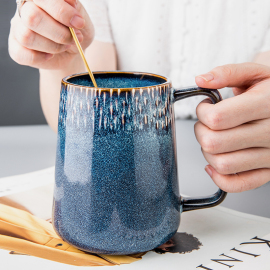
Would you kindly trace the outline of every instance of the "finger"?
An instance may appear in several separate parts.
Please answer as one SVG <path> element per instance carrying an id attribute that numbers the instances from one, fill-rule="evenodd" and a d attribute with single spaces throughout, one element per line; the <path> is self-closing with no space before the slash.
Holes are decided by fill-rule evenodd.
<path id="1" fill-rule="evenodd" d="M 224 175 L 242 172 L 255 169 L 266 168 L 270 168 L 270 149 L 266 148 L 251 148 L 228 153 L 213 155 L 206 152 L 202 151 L 205 158 L 210 165 L 219 173 Z"/>
<path id="2" fill-rule="evenodd" d="M 270 178 L 270 169 L 260 169 L 248 171 L 230 175 L 222 175 L 218 173 L 215 169 L 208 165 L 205 169 L 209 175 L 218 187 L 223 190 L 227 192 L 233 193 L 237 193 L 254 189 L 259 187 L 268 182 L 269 182 Z"/>
<path id="3" fill-rule="evenodd" d="M 78 10 L 77 10 L 68 3 L 62 0 L 33 0 L 35 4 L 41 8 L 45 11 L 56 20 L 68 27 L 73 27 L 78 29 L 82 29 L 85 25 L 85 21 L 84 19 L 81 15 Z"/>
<path id="4" fill-rule="evenodd" d="M 214 130 L 219 130 L 226 129 L 238 126 L 244 123 L 260 119 L 269 118 L 270 116 L 269 103 L 270 105 L 270 91 L 268 90 L 270 87 L 270 78 L 256 85 L 253 90 L 237 96 L 230 98 L 224 100 L 216 104 L 210 104 L 209 100 L 205 100 L 198 105 L 196 111 L 198 119 L 204 124 L 210 128 Z"/>
<path id="5" fill-rule="evenodd" d="M 270 77 L 270 67 L 253 63 L 243 63 L 241 64 L 231 64 L 217 67 L 210 71 L 209 73 L 197 76 L 195 80 L 196 80 L 197 85 L 201 87 L 214 89 L 218 89 L 226 87 L 243 87 L 247 88 L 256 83 Z"/>
<path id="6" fill-rule="evenodd" d="M 17 41 L 23 46 L 29 49 L 54 54 L 63 52 L 70 48 L 71 45 L 64 45 L 57 43 L 38 34 L 28 28 L 22 24 L 18 24 L 15 30 L 14 34 Z"/>
<path id="7" fill-rule="evenodd" d="M 85 25 L 83 29 L 80 29 L 81 33 L 82 33 L 84 38 L 84 42 L 82 43 L 81 41 L 83 47 L 86 48 L 89 46 L 92 41 L 93 41 L 95 32 L 93 24 L 87 12 L 84 7 L 79 0 L 78 2 L 77 0 L 76 8 L 80 13 L 85 20 Z"/>
<path id="8" fill-rule="evenodd" d="M 211 154 L 218 154 L 222 153 L 235 151 L 248 148 L 255 147 L 263 147 L 270 148 L 270 132 L 269 134 L 270 119 L 265 119 L 263 120 L 255 121 L 247 123 L 231 129 L 222 130 L 218 131 L 212 130 L 200 122 L 198 121 L 194 126 L 196 138 L 204 151 Z"/>
<path id="9" fill-rule="evenodd" d="M 12 46 L 9 46 L 9 53 L 12 59 L 16 62 L 21 65 L 25 65 L 34 67 L 38 67 L 40 63 L 46 62 L 46 61 L 50 60 L 53 56 L 53 54 L 43 53 L 45 52 L 40 52 L 28 49 L 20 45 L 16 39 L 11 36 L 10 37 L 9 43 L 12 43 Z"/>
<path id="10" fill-rule="evenodd" d="M 40 8 L 36 6 L 33 2 L 26 2 L 23 7 L 21 11 L 21 19 L 24 25 L 28 28 L 42 36 L 43 36 L 57 43 L 62 44 L 71 44 L 73 41 L 71 34 L 68 28 L 56 21 L 44 11 Z"/>

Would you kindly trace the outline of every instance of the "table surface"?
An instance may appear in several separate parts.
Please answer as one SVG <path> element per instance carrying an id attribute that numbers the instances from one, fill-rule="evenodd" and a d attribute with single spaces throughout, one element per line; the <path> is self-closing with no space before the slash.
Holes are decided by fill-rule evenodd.
<path id="1" fill-rule="evenodd" d="M 257 269 L 264 270 L 269 270 L 270 261 L 269 250 L 266 244 L 242 246 L 241 243 L 250 241 L 256 236 L 262 239 L 270 239 L 270 219 L 253 215 L 243 213 L 219 206 L 198 211 L 193 211 L 182 213 L 180 225 L 178 231 L 190 234 L 197 238 L 202 244 L 198 250 L 181 254 L 177 253 L 168 253 L 160 255 L 150 251 L 139 261 L 129 264 L 124 264 L 117 267 L 123 270 L 134 270 L 138 269 L 143 270 L 153 269 L 157 270 L 172 269 L 183 269 L 187 270 L 198 269 L 197 267 L 202 264 L 207 267 L 213 263 L 209 269 L 224 270 L 224 265 L 211 261 L 213 259 L 222 259 L 221 254 L 225 254 L 234 258 L 240 259 L 242 263 L 232 263 L 234 269 L 245 270 Z M 51 217 L 54 180 L 54 166 L 46 169 L 24 174 L 2 178 L 0 180 L 0 189 L 6 186 L 11 188 L 3 189 L 7 192 L 13 192 L 7 198 L 18 203 L 35 215 L 45 219 Z M 23 264 L 24 269 L 34 270 L 38 267 L 39 270 L 45 270 L 49 269 L 60 270 L 78 270 L 79 268 L 75 266 L 58 263 L 31 256 L 13 255 L 7 250 L 0 249 L 0 253 L 1 269 L 13 270 L 20 269 Z M 241 257 L 239 252 L 233 251 L 233 247 L 238 250 L 252 254 L 261 254 L 256 258 L 245 254 Z M 191 247 L 189 242 L 179 240 L 179 245 L 185 248 Z M 113 269 L 109 266 L 105 266 L 101 269 Z M 14 193 L 14 187 L 20 188 Z"/>
<path id="2" fill-rule="evenodd" d="M 47 125 L 40 126 L 26 126 L 0 127 L 0 177 L 4 177 L 14 175 L 21 174 L 43 169 L 54 165 L 55 161 L 56 135 Z M 191 196 L 199 196 L 211 194 L 215 192 L 217 188 L 205 171 L 204 168 L 207 164 L 200 150 L 200 146 L 197 142 L 194 134 L 194 130 L 193 126 L 196 121 L 190 120 L 176 120 L 176 130 L 178 161 L 178 171 L 181 193 Z M 229 208 L 243 212 L 262 216 L 270 218 L 270 209 L 269 205 L 270 199 L 270 182 L 260 188 L 250 191 L 234 194 L 229 194 L 222 205 Z"/>

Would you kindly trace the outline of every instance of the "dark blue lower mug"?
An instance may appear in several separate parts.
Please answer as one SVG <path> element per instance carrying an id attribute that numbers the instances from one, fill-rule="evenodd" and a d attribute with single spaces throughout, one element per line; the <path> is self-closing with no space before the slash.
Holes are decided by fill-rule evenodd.
<path id="1" fill-rule="evenodd" d="M 224 200 L 226 193 L 219 189 L 216 193 L 208 197 L 192 198 L 184 198 L 179 195 L 177 170 L 174 109 L 174 102 L 181 99 L 196 95 L 206 95 L 215 103 L 221 100 L 221 96 L 217 90 L 205 89 L 195 87 L 177 90 L 172 88 L 170 80 L 165 77 L 153 74 L 136 72 L 95 72 L 96 84 L 101 88 L 94 88 L 88 74 L 78 74 L 66 77 L 62 81 L 59 114 L 56 164 L 53 223 L 57 232 L 62 239 L 79 249 L 93 253 L 108 254 L 130 254 L 152 250 L 169 240 L 176 232 L 179 226 L 181 212 L 216 206 Z"/>

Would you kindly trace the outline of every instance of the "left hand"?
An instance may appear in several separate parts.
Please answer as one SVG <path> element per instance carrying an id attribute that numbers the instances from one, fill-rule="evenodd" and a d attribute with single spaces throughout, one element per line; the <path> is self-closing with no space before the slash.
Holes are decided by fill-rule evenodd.
<path id="1" fill-rule="evenodd" d="M 209 164 L 205 169 L 212 179 L 222 190 L 229 192 L 240 192 L 256 188 L 270 181 L 270 67 L 252 63 L 244 63 L 221 66 L 216 68 L 206 74 L 195 77 L 198 86 L 206 88 L 217 89 L 225 87 L 233 87 L 234 97 L 222 101 L 214 105 L 207 99 L 201 102 L 197 108 L 197 115 L 199 120 L 195 125 L 195 131 L 196 137 L 202 148 L 203 155 Z"/>

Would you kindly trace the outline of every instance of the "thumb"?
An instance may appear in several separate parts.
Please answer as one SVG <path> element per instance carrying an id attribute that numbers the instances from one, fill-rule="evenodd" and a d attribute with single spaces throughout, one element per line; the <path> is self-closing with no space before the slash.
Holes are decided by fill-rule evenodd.
<path id="1" fill-rule="evenodd" d="M 270 77 L 270 67 L 258 64 L 252 63 L 243 63 L 239 64 L 230 64 L 217 67 L 205 74 L 197 76 L 195 79 L 196 83 L 199 87 L 214 89 L 218 89 L 226 87 L 236 87 L 240 88 L 244 87 L 247 88 L 258 82 Z"/>

